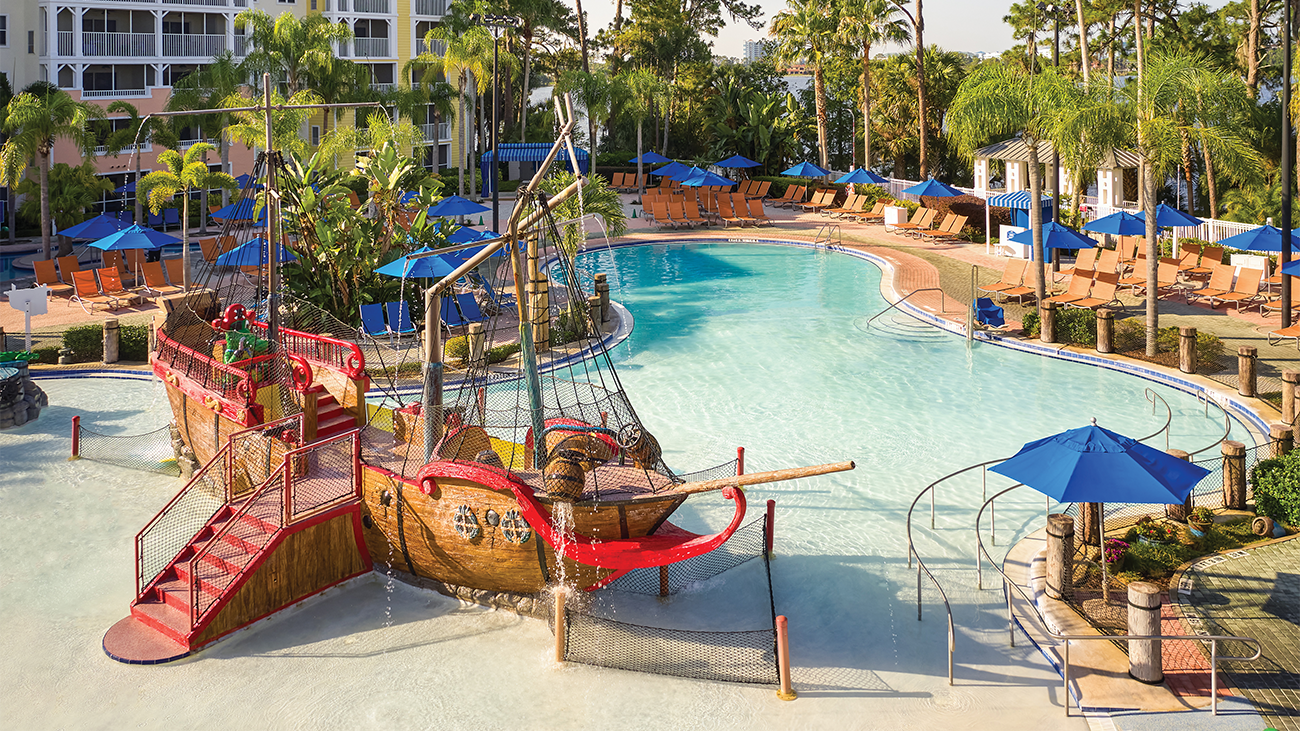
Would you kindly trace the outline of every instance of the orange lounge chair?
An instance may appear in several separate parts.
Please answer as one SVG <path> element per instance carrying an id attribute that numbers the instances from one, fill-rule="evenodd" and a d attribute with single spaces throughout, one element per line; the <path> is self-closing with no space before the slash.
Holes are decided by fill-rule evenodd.
<path id="1" fill-rule="evenodd" d="M 1279 298 L 1271 302 L 1261 304 L 1260 310 L 1262 315 L 1266 317 L 1270 316 L 1275 312 L 1280 312 L 1282 308 L 1282 300 Z M 1293 313 L 1300 312 L 1300 287 L 1293 287 L 1291 294 L 1291 308 Z M 1233 269 L 1229 265 L 1227 269 Z"/>
<path id="2" fill-rule="evenodd" d="M 696 224 L 687 219 L 684 200 L 678 199 L 669 203 L 669 215 L 672 220 L 677 226 L 686 227 L 692 227 Z"/>
<path id="3" fill-rule="evenodd" d="M 1189 244 L 1185 244 L 1181 247 L 1182 251 L 1178 260 L 1178 270 L 1185 273 L 1198 268 L 1202 250 L 1201 245 Z"/>
<path id="4" fill-rule="evenodd" d="M 1268 332 L 1268 341 L 1270 345 L 1280 345 L 1285 339 L 1291 339 L 1295 341 L 1297 349 L 1300 350 L 1300 323 L 1287 327 Z"/>
<path id="5" fill-rule="evenodd" d="M 946 230 L 939 230 L 932 232 L 921 232 L 921 238 L 927 238 L 936 243 L 942 241 L 955 241 L 959 239 L 960 235 L 968 220 L 968 216 L 955 216 Z"/>
<path id="6" fill-rule="evenodd" d="M 184 291 L 182 287 L 167 284 L 161 260 L 143 263 L 142 270 L 146 290 L 156 296 L 163 296 L 180 293 Z"/>
<path id="7" fill-rule="evenodd" d="M 1117 273 L 1119 268 L 1119 262 L 1120 252 L 1117 250 L 1103 249 L 1097 259 L 1096 270 L 1099 273 Z"/>
<path id="8" fill-rule="evenodd" d="M 957 218 L 956 214 L 949 212 L 938 226 L 934 225 L 933 220 L 929 226 L 921 228 L 911 229 L 905 233 L 919 237 L 929 234 L 947 233 L 948 229 Z"/>
<path id="9" fill-rule="evenodd" d="M 831 207 L 837 194 L 836 189 L 823 189 L 814 194 L 813 199 L 806 203 L 800 204 L 800 208 L 806 212 L 817 212 L 823 209 Z"/>
<path id="10" fill-rule="evenodd" d="M 105 251 L 103 254 L 103 263 L 106 268 L 113 268 L 117 273 L 119 281 L 128 286 L 135 286 L 136 280 L 135 275 L 127 270 L 124 259 L 120 251 Z"/>
<path id="11" fill-rule="evenodd" d="M 88 313 L 93 312 L 95 306 L 100 305 L 103 309 L 116 310 L 123 306 L 118 298 L 101 293 L 93 271 L 75 271 L 73 277 L 75 291 L 68 304 L 75 302 L 79 305 Z"/>
<path id="12" fill-rule="evenodd" d="M 1085 271 L 1090 278 L 1095 274 L 1097 258 L 1099 252 L 1098 248 L 1086 248 L 1079 250 L 1074 266 L 1072 268 L 1058 272 L 1059 275 L 1068 275 L 1083 274 Z"/>
<path id="13" fill-rule="evenodd" d="M 898 233 L 904 233 L 910 230 L 922 229 L 927 228 L 937 214 L 936 210 L 924 208 L 918 208 L 916 214 L 907 222 L 897 224 L 892 227 L 893 232 Z M 887 225 L 886 230 L 892 228 Z"/>
<path id="14" fill-rule="evenodd" d="M 1084 299 L 1067 302 L 1065 306 L 1077 308 L 1094 310 L 1112 304 L 1122 304 L 1116 296 L 1119 276 L 1114 272 L 1099 272 L 1093 283 L 1090 295 Z"/>
<path id="15" fill-rule="evenodd" d="M 1210 299 L 1212 310 L 1217 307 L 1216 302 L 1229 303 L 1236 303 L 1239 312 L 1243 304 L 1249 304 L 1260 299 L 1259 291 L 1263 273 L 1261 269 L 1252 269 L 1244 268 L 1237 274 L 1236 283 L 1231 292 L 1218 295 L 1211 295 L 1206 298 Z"/>
<path id="16" fill-rule="evenodd" d="M 1066 292 L 1060 295 L 1046 298 L 1044 302 L 1053 302 L 1059 304 L 1068 304 L 1072 302 L 1081 301 L 1088 299 L 1090 290 L 1093 285 L 1093 279 L 1084 275 L 1076 274 L 1071 276 L 1071 280 Z"/>
<path id="17" fill-rule="evenodd" d="M 1006 264 L 1001 279 L 997 282 L 977 288 L 982 292 L 999 293 L 1021 286 L 1027 266 L 1029 262 L 1023 259 L 1009 259 Z"/>
<path id="18" fill-rule="evenodd" d="M 184 274 L 183 267 L 184 263 L 181 258 L 163 260 L 162 264 L 164 265 L 167 277 L 171 285 L 184 289 Z M 191 274 L 192 278 L 194 273 L 192 270 Z"/>
<path id="19" fill-rule="evenodd" d="M 760 198 L 753 198 L 748 200 L 748 206 L 750 218 L 754 220 L 756 227 L 765 224 L 770 226 L 774 225 L 772 219 L 766 215 Z"/>
<path id="20" fill-rule="evenodd" d="M 138 294 L 130 291 L 124 287 L 118 271 L 112 267 L 107 267 L 97 270 L 101 293 L 114 298 L 127 305 L 135 305 L 144 299 Z"/>
<path id="21" fill-rule="evenodd" d="M 1206 246 L 1202 249 L 1200 265 L 1185 271 L 1188 276 L 1195 276 L 1208 275 L 1212 273 L 1214 267 L 1222 264 L 1224 251 L 1224 247 L 1220 246 Z"/>
<path id="22" fill-rule="evenodd" d="M 50 294 L 59 297 L 71 297 L 75 291 L 74 287 L 59 280 L 56 270 L 56 263 L 53 259 L 33 260 L 37 285 L 43 285 L 47 286 Z"/>
<path id="23" fill-rule="evenodd" d="M 1215 266 L 1206 287 L 1196 290 L 1191 290 L 1187 293 L 1189 298 L 1194 296 L 1201 300 L 1229 293 L 1231 293 L 1235 271 L 1235 267 L 1220 264 Z"/>

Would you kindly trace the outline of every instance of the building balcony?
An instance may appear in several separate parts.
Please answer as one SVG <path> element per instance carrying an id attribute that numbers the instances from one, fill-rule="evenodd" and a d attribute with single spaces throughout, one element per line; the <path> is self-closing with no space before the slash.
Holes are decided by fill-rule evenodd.
<path id="1" fill-rule="evenodd" d="M 225 49 L 225 36 L 220 34 L 163 34 L 163 56 L 199 57 L 208 58 L 221 54 Z"/>
<path id="2" fill-rule="evenodd" d="M 440 17 L 446 15 L 447 0 L 415 0 L 414 5 L 414 14 L 419 15 Z"/>
<path id="3" fill-rule="evenodd" d="M 432 46 L 428 45 L 422 37 L 416 41 L 416 56 L 428 53 L 440 57 L 444 55 L 446 51 L 446 43 L 443 41 L 434 41 Z"/>
<path id="4" fill-rule="evenodd" d="M 178 151 L 183 152 L 198 143 L 206 143 L 215 147 L 219 145 L 219 141 L 215 139 L 190 139 L 188 140 L 179 140 L 177 148 Z"/>
<path id="5" fill-rule="evenodd" d="M 390 5 L 389 0 L 353 0 L 353 11 L 359 13 L 365 13 L 386 14 L 390 13 Z"/>
<path id="6" fill-rule="evenodd" d="M 201 6 L 224 7 L 229 7 L 232 3 L 228 0 L 162 0 L 163 4 Z M 244 5 L 235 4 L 243 8 Z"/>
<path id="7" fill-rule="evenodd" d="M 128 155 L 136 152 L 147 153 L 152 151 L 152 144 L 149 142 L 141 144 L 130 144 L 123 147 L 121 151 L 116 154 L 120 155 Z M 107 145 L 100 145 L 94 148 L 94 154 L 98 156 L 102 156 L 110 154 Z"/>
<path id="8" fill-rule="evenodd" d="M 377 83 L 379 82 L 369 84 L 371 90 L 382 93 L 389 92 L 397 88 L 397 84 L 393 83 Z"/>
<path id="9" fill-rule="evenodd" d="M 81 95 L 83 99 L 94 98 L 129 98 L 146 97 L 150 96 L 150 90 L 146 88 L 140 88 L 138 89 L 87 90 L 82 90 Z"/>
<path id="10" fill-rule="evenodd" d="M 151 57 L 155 55 L 155 37 L 153 33 L 129 33 L 83 32 L 81 55 L 88 57 Z M 71 50 L 73 32 L 59 31 L 59 45 L 60 55 L 74 55 L 70 53 L 65 53 L 64 35 L 68 36 L 67 50 Z"/>
<path id="11" fill-rule="evenodd" d="M 431 143 L 451 141 L 451 126 L 449 122 L 443 122 L 439 123 L 418 125 L 426 143 Z"/>
<path id="12" fill-rule="evenodd" d="M 355 57 L 360 58 L 386 58 L 390 57 L 389 48 L 389 39 L 385 38 L 354 38 L 351 42 Z"/>
<path id="13" fill-rule="evenodd" d="M 233 54 L 237 57 L 244 57 L 248 55 L 250 45 L 247 35 L 235 35 L 233 38 Z"/>

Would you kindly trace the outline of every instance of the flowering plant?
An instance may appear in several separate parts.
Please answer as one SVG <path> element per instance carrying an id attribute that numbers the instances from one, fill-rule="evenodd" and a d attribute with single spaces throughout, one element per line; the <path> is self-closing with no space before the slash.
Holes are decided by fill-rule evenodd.
<path id="1" fill-rule="evenodd" d="M 1129 546 L 1128 542 L 1118 539 L 1107 539 L 1105 542 L 1105 560 L 1107 564 L 1116 564 L 1122 560 Z"/>
<path id="2" fill-rule="evenodd" d="M 1137 530 L 1138 535 L 1151 541 L 1160 542 L 1171 542 L 1176 538 L 1177 532 L 1174 526 L 1170 524 L 1151 521 L 1138 525 Z"/>

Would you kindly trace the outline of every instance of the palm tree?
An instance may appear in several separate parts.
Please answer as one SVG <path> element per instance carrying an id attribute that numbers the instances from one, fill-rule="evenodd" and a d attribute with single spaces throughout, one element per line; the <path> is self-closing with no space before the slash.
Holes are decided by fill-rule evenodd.
<path id="1" fill-rule="evenodd" d="M 978 68 L 962 83 L 946 115 L 947 135 L 965 155 L 970 156 L 980 146 L 996 138 L 1019 133 L 1027 148 L 1031 202 L 1038 202 L 1042 196 L 1042 170 L 1037 148 L 1041 142 L 1060 140 L 1061 114 L 1077 102 L 1080 95 L 1074 84 L 1050 66 L 1037 75 L 1012 69 L 1004 64 L 986 64 Z M 1041 206 L 1030 204 L 1030 226 L 1033 236 L 1035 294 L 1040 308 L 1045 296 L 1045 262 L 1042 253 Z"/>
<path id="2" fill-rule="evenodd" d="M 272 111 L 272 141 L 276 149 L 284 150 L 298 157 L 305 156 L 308 146 L 299 133 L 303 125 L 312 116 L 312 109 L 277 109 Z M 251 148 L 264 148 L 266 132 L 264 113 L 256 111 L 231 111 L 232 122 L 225 128 L 225 134 L 229 139 Z M 320 97 L 312 91 L 300 91 L 287 100 L 274 90 L 271 95 L 272 105 L 314 105 L 322 103 Z M 262 95 L 256 95 L 251 98 L 235 93 L 224 100 L 220 106 L 230 109 L 245 107 L 261 103 Z"/>
<path id="3" fill-rule="evenodd" d="M 269 72 L 278 81 L 282 79 L 290 96 L 310 86 L 312 70 L 328 67 L 334 61 L 334 44 L 346 42 L 354 35 L 346 25 L 330 21 L 324 15 L 314 14 L 299 19 L 287 11 L 274 18 L 261 9 L 248 9 L 235 17 L 235 28 L 240 29 L 248 28 L 249 53 L 243 64 L 245 71 L 257 74 Z"/>
<path id="4" fill-rule="evenodd" d="M 594 156 L 596 148 L 597 119 L 608 119 L 615 93 L 608 75 L 604 70 L 599 69 L 595 72 L 589 72 L 574 70 L 564 72 L 555 87 L 555 93 L 560 94 L 571 93 L 582 107 L 588 123 L 588 143 Z"/>
<path id="5" fill-rule="evenodd" d="M 1132 145 L 1142 161 L 1142 197 L 1146 220 L 1147 284 L 1146 328 L 1147 332 L 1146 355 L 1155 356 L 1158 324 L 1157 275 L 1158 254 L 1156 216 L 1156 181 L 1166 179 L 1182 160 L 1184 138 L 1196 142 L 1221 162 L 1221 168 L 1244 180 L 1260 175 L 1263 160 L 1229 121 L 1239 115 L 1247 94 L 1239 78 L 1216 69 L 1203 57 L 1188 52 L 1153 52 L 1141 62 L 1139 79 L 1118 90 L 1107 88 L 1089 95 L 1085 104 L 1078 105 L 1064 122 L 1074 137 L 1090 137 L 1110 143 Z M 1181 107 L 1187 99 L 1198 99 L 1201 107 L 1184 113 Z"/>
<path id="6" fill-rule="evenodd" d="M 624 97 L 624 108 L 637 123 L 637 177 L 640 194 L 644 194 L 642 157 L 643 151 L 643 132 L 644 122 L 654 114 L 666 107 L 668 96 L 667 85 L 652 71 L 642 68 L 620 74 L 616 79 L 625 92 Z"/>
<path id="7" fill-rule="evenodd" d="M 526 142 L 526 115 L 531 84 L 532 47 L 539 29 L 558 29 L 566 27 L 573 17 L 567 6 L 557 0 L 508 0 L 507 11 L 523 21 L 518 31 L 522 58 L 522 99 L 519 118 L 521 143 Z"/>
<path id="8" fill-rule="evenodd" d="M 842 0 L 842 7 L 839 13 L 839 30 L 845 42 L 846 50 L 861 51 L 862 113 L 863 117 L 864 167 L 871 168 L 871 92 L 870 54 L 873 45 L 890 42 L 903 43 L 909 39 L 908 27 L 898 7 L 890 0 Z"/>
<path id="9" fill-rule="evenodd" d="M 319 153 L 324 159 L 349 156 L 360 150 L 376 152 L 386 147 L 408 149 L 421 145 L 424 141 L 423 134 L 419 128 L 408 122 L 394 121 L 384 109 L 357 109 L 357 115 L 365 115 L 366 122 L 365 126 L 337 127 L 320 140 Z"/>
<path id="10" fill-rule="evenodd" d="M 330 56 L 325 62 L 313 64 L 310 70 L 311 89 L 321 97 L 323 103 L 330 104 L 362 100 L 365 93 L 369 91 L 370 76 L 366 67 L 351 61 Z M 330 134 L 330 117 L 337 119 L 342 110 L 322 110 L 322 138 Z"/>
<path id="11" fill-rule="evenodd" d="M 403 76 L 409 76 L 413 68 L 422 70 L 420 84 L 432 94 L 440 78 L 453 79 L 458 97 L 456 117 L 460 137 L 457 163 L 458 175 L 458 194 L 465 194 L 465 170 L 472 143 L 473 126 L 466 112 L 469 91 L 475 90 L 480 94 L 486 91 L 490 83 L 491 75 L 493 40 L 488 30 L 480 26 L 464 26 L 453 22 L 436 26 L 425 35 L 425 46 L 431 50 L 440 41 L 445 49 L 442 55 L 426 52 L 408 62 L 403 69 Z"/>
<path id="12" fill-rule="evenodd" d="M 245 85 L 247 74 L 235 60 L 232 52 L 228 51 L 213 58 L 211 62 L 175 84 L 167 106 L 169 110 L 220 108 L 223 100 L 238 93 Z M 230 173 L 230 138 L 223 132 L 232 120 L 227 112 L 206 117 L 202 126 L 217 129 L 217 135 L 204 134 L 204 138 L 215 136 L 219 139 L 220 158 L 223 172 Z M 229 191 L 222 189 L 222 206 L 229 205 Z M 205 211 L 207 204 L 205 191 L 203 204 Z M 206 228 L 206 215 L 200 218 Z"/>
<path id="13" fill-rule="evenodd" d="M 51 150 L 58 139 L 70 140 L 85 156 L 91 155 L 98 142 L 88 122 L 103 117 L 101 108 L 75 100 L 66 92 L 47 82 L 34 82 L 8 102 L 4 130 L 10 137 L 0 149 L 0 185 L 15 186 L 22 177 L 29 163 L 35 159 L 39 171 L 41 206 L 40 223 L 43 255 L 46 260 L 52 256 L 49 175 Z"/>
<path id="14" fill-rule="evenodd" d="M 141 119 L 137 107 L 127 102 L 118 99 L 109 105 L 106 111 L 110 114 L 128 114 L 129 122 L 125 128 L 113 131 L 104 142 L 108 154 L 116 156 L 129 147 L 149 142 L 155 142 L 169 149 L 173 149 L 179 144 L 179 138 L 175 132 L 173 118 L 165 117 Z M 135 173 L 134 180 L 138 192 L 134 197 L 134 221 L 143 224 L 143 199 L 138 193 L 139 185 L 142 177 L 141 164 L 141 156 L 137 147 L 132 152 Z"/>
<path id="15" fill-rule="evenodd" d="M 9 83 L 7 75 L 0 74 L 0 148 L 2 148 L 8 136 L 5 132 L 5 121 L 7 117 L 7 108 L 10 101 L 13 97 L 12 88 Z M 15 226 L 16 222 L 16 197 L 12 186 L 6 186 L 6 193 L 5 208 L 8 214 L 8 234 L 9 242 L 14 243 L 16 236 Z"/>
<path id="16" fill-rule="evenodd" d="M 188 213 L 190 192 L 195 189 L 206 190 L 216 186 L 234 190 L 238 186 L 232 176 L 224 172 L 212 173 L 203 160 L 207 152 L 216 150 L 214 146 L 205 142 L 199 142 L 189 148 L 183 155 L 174 150 L 166 150 L 159 155 L 158 162 L 166 169 L 154 171 L 145 176 L 137 187 L 137 196 L 146 198 L 153 213 L 157 215 L 165 203 L 173 199 L 178 194 L 182 196 L 182 265 L 184 286 L 187 290 L 191 286 Z"/>
<path id="17" fill-rule="evenodd" d="M 826 89 L 825 84 L 825 64 L 832 60 L 835 30 L 837 25 L 833 7 L 817 0 L 787 0 L 788 10 L 781 12 L 773 19 L 771 31 L 777 42 L 776 56 L 778 63 L 792 64 L 802 60 L 812 67 L 821 167 L 829 169 L 829 161 Z"/>

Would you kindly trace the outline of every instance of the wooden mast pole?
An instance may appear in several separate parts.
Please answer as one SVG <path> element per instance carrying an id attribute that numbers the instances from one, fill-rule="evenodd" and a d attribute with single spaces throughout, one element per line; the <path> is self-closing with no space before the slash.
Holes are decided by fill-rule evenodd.
<path id="1" fill-rule="evenodd" d="M 273 150 L 273 138 L 271 82 L 269 73 L 264 73 L 263 78 L 264 93 L 266 165 L 265 203 L 264 208 L 267 224 L 268 273 L 268 340 L 278 349 L 280 324 L 279 301 L 279 285 L 280 285 L 277 229 L 278 215 L 278 194 L 276 190 L 275 167 L 272 154 Z"/>

